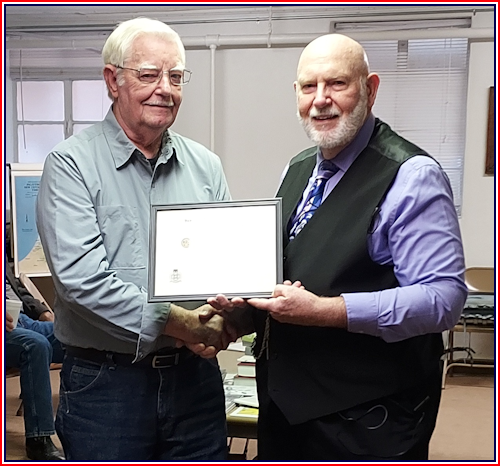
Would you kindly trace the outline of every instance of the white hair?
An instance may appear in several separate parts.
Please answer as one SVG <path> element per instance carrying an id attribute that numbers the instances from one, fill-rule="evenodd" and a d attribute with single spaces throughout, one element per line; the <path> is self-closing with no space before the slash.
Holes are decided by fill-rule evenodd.
<path id="1" fill-rule="evenodd" d="M 122 22 L 117 26 L 105 42 L 102 52 L 102 57 L 105 65 L 110 64 L 123 67 L 130 53 L 131 47 L 135 39 L 143 35 L 152 35 L 175 43 L 178 47 L 181 56 L 182 64 L 185 64 L 185 49 L 179 36 L 174 30 L 164 23 L 160 21 L 143 17 L 140 17 Z"/>

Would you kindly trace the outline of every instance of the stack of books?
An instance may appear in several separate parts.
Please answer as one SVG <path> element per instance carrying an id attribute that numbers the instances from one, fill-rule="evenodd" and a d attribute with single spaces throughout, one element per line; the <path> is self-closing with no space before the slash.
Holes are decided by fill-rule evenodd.
<path id="1" fill-rule="evenodd" d="M 245 355 L 252 355 L 252 348 L 256 335 L 255 331 L 254 333 L 249 334 L 241 337 L 241 341 L 245 350 Z"/>
<path id="2" fill-rule="evenodd" d="M 245 355 L 238 358 L 237 369 L 237 375 L 240 377 L 248 377 L 255 378 L 256 374 L 255 367 L 255 359 L 253 355 Z"/>

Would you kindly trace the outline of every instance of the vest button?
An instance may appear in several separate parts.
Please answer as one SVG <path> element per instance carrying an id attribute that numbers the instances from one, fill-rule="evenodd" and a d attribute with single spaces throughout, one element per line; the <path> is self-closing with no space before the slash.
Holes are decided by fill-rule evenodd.
<path id="1" fill-rule="evenodd" d="M 272 353 L 271 352 L 270 359 L 275 360 L 278 358 L 278 353 Z"/>

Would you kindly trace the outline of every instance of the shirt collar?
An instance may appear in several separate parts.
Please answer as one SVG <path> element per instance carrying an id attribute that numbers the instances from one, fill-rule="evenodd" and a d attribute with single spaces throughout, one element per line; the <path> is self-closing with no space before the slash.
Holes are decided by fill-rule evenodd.
<path id="1" fill-rule="evenodd" d="M 367 147 L 373 132 L 375 124 L 375 116 L 370 112 L 365 122 L 354 139 L 350 144 L 341 151 L 339 153 L 333 160 L 335 164 L 342 172 L 346 172 L 362 151 Z M 317 160 L 317 166 L 324 160 L 320 150 L 318 147 Z"/>
<path id="2" fill-rule="evenodd" d="M 178 162 L 184 165 L 185 163 L 182 157 L 182 152 L 176 149 L 174 145 L 177 135 L 173 130 L 167 129 L 163 136 L 161 153 L 158 162 L 161 163 L 166 163 L 173 155 Z"/>
<path id="3" fill-rule="evenodd" d="M 130 141 L 116 119 L 111 106 L 103 122 L 103 130 L 105 134 L 117 169 L 125 165 L 130 159 L 136 150 L 140 150 Z M 178 156 L 177 152 L 173 147 L 173 143 L 170 130 L 166 130 L 163 135 L 160 156 L 157 163 L 166 163 L 173 155 L 182 163 Z"/>

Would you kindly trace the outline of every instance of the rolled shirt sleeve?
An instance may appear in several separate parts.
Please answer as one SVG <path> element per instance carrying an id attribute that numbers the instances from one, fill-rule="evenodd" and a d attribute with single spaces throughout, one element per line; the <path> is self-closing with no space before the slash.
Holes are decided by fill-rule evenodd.
<path id="1" fill-rule="evenodd" d="M 457 215 L 455 210 L 451 188 L 446 175 L 436 162 L 428 157 L 416 156 L 402 164 L 394 182 L 381 206 L 374 232 L 368 236 L 368 247 L 371 257 L 376 263 L 393 266 L 399 287 L 378 292 L 342 294 L 346 304 L 349 331 L 377 336 L 388 342 L 394 342 L 422 334 L 442 332 L 453 327 L 459 319 L 468 292 L 464 281 L 465 263 Z"/>

